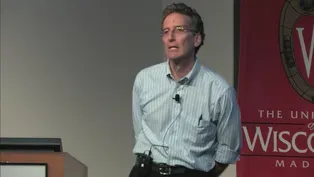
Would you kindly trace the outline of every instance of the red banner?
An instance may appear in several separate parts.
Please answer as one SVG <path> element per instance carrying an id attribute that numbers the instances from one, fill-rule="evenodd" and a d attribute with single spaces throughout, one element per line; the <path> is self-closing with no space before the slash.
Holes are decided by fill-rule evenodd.
<path id="1" fill-rule="evenodd" d="M 240 160 L 237 164 L 237 177 L 314 177 L 314 171 L 314 63 L 313 59 L 314 51 L 314 0 L 240 0 L 240 31 L 238 96 L 242 115 L 243 147 Z"/>

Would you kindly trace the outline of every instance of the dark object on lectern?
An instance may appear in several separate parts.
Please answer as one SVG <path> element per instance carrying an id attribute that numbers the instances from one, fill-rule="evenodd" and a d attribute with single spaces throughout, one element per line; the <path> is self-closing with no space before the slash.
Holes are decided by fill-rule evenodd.
<path id="1" fill-rule="evenodd" d="M 38 151 L 47 152 L 63 152 L 61 138 L 28 138 L 4 137 L 0 137 L 0 152 L 15 152 L 19 151 L 20 152 L 40 152 Z"/>

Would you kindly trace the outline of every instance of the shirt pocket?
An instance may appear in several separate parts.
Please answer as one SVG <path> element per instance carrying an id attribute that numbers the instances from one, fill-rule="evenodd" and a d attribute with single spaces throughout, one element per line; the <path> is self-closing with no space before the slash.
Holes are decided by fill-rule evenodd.
<path id="1" fill-rule="evenodd" d="M 193 145 L 204 146 L 205 146 L 214 142 L 216 136 L 217 128 L 216 124 L 206 115 L 201 112 L 190 114 L 192 113 L 184 113 L 183 111 L 183 118 L 182 122 L 183 126 L 183 135 L 184 141 L 189 143 Z"/>

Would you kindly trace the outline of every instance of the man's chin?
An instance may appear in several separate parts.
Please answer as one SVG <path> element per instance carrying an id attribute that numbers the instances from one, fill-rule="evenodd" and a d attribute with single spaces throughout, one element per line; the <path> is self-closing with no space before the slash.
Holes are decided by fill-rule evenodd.
<path id="1" fill-rule="evenodd" d="M 183 57 L 179 56 L 168 56 L 167 58 L 170 60 L 179 60 Z"/>

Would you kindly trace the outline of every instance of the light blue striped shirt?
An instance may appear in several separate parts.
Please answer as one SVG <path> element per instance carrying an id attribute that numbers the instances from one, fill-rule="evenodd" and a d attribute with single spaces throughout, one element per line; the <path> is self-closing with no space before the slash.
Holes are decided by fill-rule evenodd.
<path id="1" fill-rule="evenodd" d="M 188 168 L 200 170 L 204 171 L 208 171 L 214 167 L 216 161 L 222 163 L 235 163 L 239 156 L 240 149 L 242 146 L 242 139 L 240 113 L 236 97 L 235 90 L 219 75 L 199 64 L 197 59 L 192 69 L 188 75 L 177 82 L 172 78 L 168 62 L 164 62 L 145 68 L 138 73 L 135 79 L 133 89 L 133 123 L 136 143 L 132 153 L 146 153 L 151 149 L 153 160 L 158 163 L 166 163 L 170 165 L 182 165 Z M 180 94 L 180 102 L 173 100 L 176 94 Z"/>

